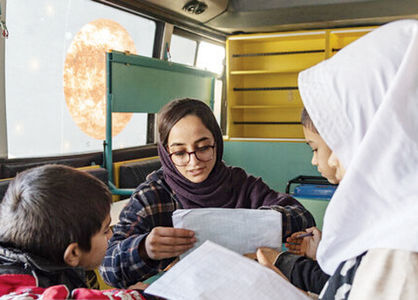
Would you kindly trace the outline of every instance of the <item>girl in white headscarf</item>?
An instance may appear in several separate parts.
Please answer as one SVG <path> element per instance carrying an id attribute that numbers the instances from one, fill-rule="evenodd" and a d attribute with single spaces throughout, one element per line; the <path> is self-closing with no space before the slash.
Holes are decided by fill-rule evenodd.
<path id="1" fill-rule="evenodd" d="M 418 57 L 418 20 L 403 20 L 384 25 L 342 49 L 337 55 L 299 74 L 299 88 L 303 102 L 319 134 L 332 151 L 328 164 L 336 169 L 336 178 L 341 181 L 327 209 L 324 219 L 323 234 L 318 250 L 317 257 L 320 267 L 331 276 L 320 295 L 320 299 L 413 299 L 418 293 Z"/>

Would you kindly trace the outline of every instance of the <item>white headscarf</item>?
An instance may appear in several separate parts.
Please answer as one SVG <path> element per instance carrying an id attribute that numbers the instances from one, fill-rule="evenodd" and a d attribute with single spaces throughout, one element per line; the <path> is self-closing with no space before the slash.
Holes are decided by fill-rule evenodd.
<path id="1" fill-rule="evenodd" d="M 327 274 L 333 274 L 340 263 L 373 248 L 390 248 L 418 251 L 418 20 L 403 20 L 387 24 L 364 36 L 346 47 L 333 57 L 299 74 L 299 89 L 305 106 L 317 130 L 345 167 L 346 173 L 331 201 L 325 214 L 322 240 L 319 246 L 317 255 L 320 266 Z"/>

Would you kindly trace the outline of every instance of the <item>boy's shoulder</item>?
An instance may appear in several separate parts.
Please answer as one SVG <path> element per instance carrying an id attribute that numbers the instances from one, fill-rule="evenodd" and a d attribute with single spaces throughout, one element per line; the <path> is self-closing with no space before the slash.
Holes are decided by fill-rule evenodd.
<path id="1" fill-rule="evenodd" d="M 138 291 L 132 290 L 120 290 L 116 289 L 108 290 L 97 290 L 85 288 L 84 275 L 78 272 L 80 268 L 61 267 L 50 263 L 44 259 L 30 254 L 17 249 L 0 244 L 0 299 L 14 299 L 16 298 L 29 299 L 97 299 L 101 298 L 118 299 L 145 299 Z"/>
<path id="2" fill-rule="evenodd" d="M 36 279 L 33 275 L 27 274 L 0 274 L 0 297 L 3 299 L 12 299 L 16 298 L 29 299 L 37 299 L 42 297 L 46 299 L 68 299 L 70 295 L 70 291 L 68 289 L 65 285 L 58 285 L 47 288 L 39 287 Z"/>
<path id="3" fill-rule="evenodd" d="M 44 258 L 33 255 L 12 247 L 7 247 L 0 244 L 0 286 L 6 286 L 1 291 L 7 290 L 13 287 L 20 289 L 19 287 L 32 286 L 35 281 L 35 287 L 46 287 L 59 284 L 65 284 L 67 288 L 71 290 L 80 287 L 85 287 L 85 274 L 83 270 L 79 268 L 74 268 L 67 266 L 57 265 Z M 12 287 L 7 288 L 10 284 Z"/>
<path id="4" fill-rule="evenodd" d="M 83 280 L 82 274 L 77 274 L 77 269 L 66 267 L 59 273 L 59 268 L 47 262 L 41 258 L 23 252 L 18 249 L 11 248 L 0 245 L 0 299 L 13 299 L 17 298 L 32 299 L 94 299 L 102 298 L 121 299 L 145 299 L 138 291 L 132 290 L 97 290 L 85 288 L 85 284 Z M 74 271 L 70 278 L 65 278 L 65 274 L 69 271 Z M 61 280 L 56 280 L 58 276 Z"/>
<path id="5" fill-rule="evenodd" d="M 42 297 L 47 289 L 40 287 L 48 282 L 34 276 L 42 270 L 44 274 L 48 273 L 45 267 L 41 267 L 42 263 L 41 261 L 36 262 L 36 258 L 32 257 L 28 254 L 16 249 L 10 247 L 0 246 L 0 298 L 11 299 L 18 297 L 38 299 L 41 295 Z M 65 299 L 69 297 L 69 289 L 63 285 L 59 285 L 48 291 L 56 295 L 54 299 Z"/>
<path id="6" fill-rule="evenodd" d="M 0 274 L 0 297 L 3 299 L 14 299 L 16 298 L 29 299 L 100 299 L 107 298 L 117 300 L 131 300 L 145 299 L 139 291 L 133 290 L 121 290 L 117 289 L 107 290 L 97 290 L 85 288 L 77 288 L 71 291 L 70 291 L 66 285 L 56 285 L 48 287 L 38 287 L 36 278 L 32 275 L 26 274 Z"/>

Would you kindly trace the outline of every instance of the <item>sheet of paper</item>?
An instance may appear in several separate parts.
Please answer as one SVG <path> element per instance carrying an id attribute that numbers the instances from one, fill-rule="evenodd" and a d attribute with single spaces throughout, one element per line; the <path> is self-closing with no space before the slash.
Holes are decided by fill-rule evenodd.
<path id="1" fill-rule="evenodd" d="M 207 241 L 201 246 L 175 265 L 160 278 L 150 285 L 145 291 L 146 293 L 172 300 L 224 299 L 233 300 L 248 300 L 281 299 L 304 300 L 311 299 L 300 291 L 289 282 L 271 270 L 248 258 L 209 241 Z"/>
<path id="2" fill-rule="evenodd" d="M 270 210 L 242 209 L 208 208 L 200 209 L 182 209 L 176 210 L 173 214 L 173 226 L 177 228 L 186 228 L 194 231 L 197 241 L 194 247 L 180 257 L 181 259 L 206 241 L 209 240 L 240 254 L 253 253 L 259 247 L 269 247 L 277 249 L 281 249 L 282 241 L 282 222 L 281 215 L 278 211 Z"/>

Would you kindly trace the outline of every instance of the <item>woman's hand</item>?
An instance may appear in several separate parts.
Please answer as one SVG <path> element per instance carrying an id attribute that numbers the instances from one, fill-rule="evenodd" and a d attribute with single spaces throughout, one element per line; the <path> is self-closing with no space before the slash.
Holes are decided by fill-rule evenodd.
<path id="1" fill-rule="evenodd" d="M 181 254 L 192 248 L 196 240 L 195 236 L 193 231 L 185 229 L 168 227 L 155 227 L 148 235 L 145 240 L 145 242 L 140 244 L 140 249 L 139 249 L 141 257 L 148 259 L 159 260 L 167 258 L 179 256 Z"/>
<path id="2" fill-rule="evenodd" d="M 289 252 L 300 255 L 306 256 L 316 260 L 316 254 L 318 245 L 321 239 L 321 232 L 315 227 L 312 227 L 305 230 L 307 231 L 293 233 L 290 237 L 287 238 L 285 245 Z M 303 238 L 297 238 L 302 234 L 306 233 L 312 233 L 312 236 L 307 236 Z"/>

